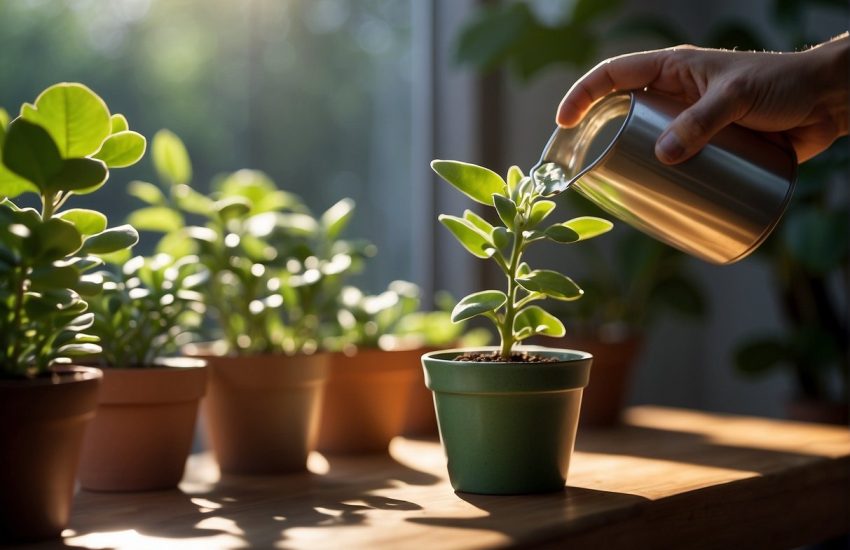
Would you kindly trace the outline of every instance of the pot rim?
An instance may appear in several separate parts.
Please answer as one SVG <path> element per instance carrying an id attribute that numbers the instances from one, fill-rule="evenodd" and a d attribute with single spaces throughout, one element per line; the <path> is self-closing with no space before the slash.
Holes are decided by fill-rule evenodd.
<path id="1" fill-rule="evenodd" d="M 6 387 L 8 388 L 24 386 L 32 387 L 37 386 L 49 386 L 72 383 L 101 380 L 103 376 L 102 370 L 96 367 L 73 364 L 61 364 L 49 368 L 48 371 L 33 378 L 0 378 L 0 387 Z"/>
<path id="2" fill-rule="evenodd" d="M 188 370 L 203 368 L 208 366 L 206 359 L 197 357 L 179 356 L 174 357 L 164 357 L 155 359 L 153 364 L 141 366 L 117 367 L 107 365 L 96 368 L 108 371 L 163 371 L 179 369 Z"/>
<path id="3" fill-rule="evenodd" d="M 436 392 L 466 394 L 546 393 L 579 390 L 587 386 L 593 357 L 589 352 L 536 346 L 522 346 L 521 350 L 552 356 L 566 356 L 561 361 L 545 363 L 453 361 L 453 357 L 468 351 L 492 351 L 499 348 L 493 346 L 475 348 L 460 348 L 427 353 L 422 356 L 426 387 Z"/>

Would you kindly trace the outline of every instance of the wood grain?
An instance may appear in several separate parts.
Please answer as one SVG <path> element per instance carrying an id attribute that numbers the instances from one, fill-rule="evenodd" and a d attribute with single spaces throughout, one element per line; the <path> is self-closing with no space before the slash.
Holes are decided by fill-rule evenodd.
<path id="1" fill-rule="evenodd" d="M 34 546 L 46 548 L 60 546 L 102 548 L 343 548 L 484 548 L 516 546 L 591 548 L 640 548 L 791 547 L 821 540 L 850 530 L 850 433 L 842 428 L 651 407 L 637 407 L 628 412 L 624 425 L 613 429 L 580 432 L 566 491 L 548 495 L 503 497 L 455 494 L 447 482 L 443 455 L 437 442 L 396 438 L 391 447 L 391 456 L 343 457 L 311 455 L 310 473 L 280 477 L 220 477 L 211 455 L 192 456 L 180 491 L 127 494 L 79 493 L 70 527 L 63 541 Z"/>

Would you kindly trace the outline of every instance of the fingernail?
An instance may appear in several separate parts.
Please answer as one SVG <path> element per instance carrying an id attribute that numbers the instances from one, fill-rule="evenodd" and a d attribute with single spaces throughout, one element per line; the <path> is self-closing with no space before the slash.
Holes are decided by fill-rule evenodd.
<path id="1" fill-rule="evenodd" d="M 675 133 L 671 131 L 669 131 L 660 138 L 657 143 L 655 149 L 656 156 L 663 162 L 669 163 L 674 162 L 680 158 L 684 152 L 684 148 Z"/>

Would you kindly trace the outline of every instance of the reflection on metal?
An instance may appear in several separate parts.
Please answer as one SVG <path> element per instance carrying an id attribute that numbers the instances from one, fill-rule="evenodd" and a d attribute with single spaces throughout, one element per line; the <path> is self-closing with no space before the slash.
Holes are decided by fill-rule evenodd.
<path id="1" fill-rule="evenodd" d="M 655 238 L 696 257 L 717 264 L 729 264 L 744 258 L 762 243 L 777 223 L 787 205 L 794 187 L 797 163 L 794 151 L 759 134 L 736 125 L 725 128 L 697 155 L 678 165 L 666 165 L 657 160 L 654 151 L 655 141 L 670 122 L 686 106 L 671 99 L 645 91 L 613 94 L 597 102 L 579 125 L 571 129 L 557 128 L 546 147 L 540 162 L 559 164 L 570 179 L 570 186 L 612 215 Z"/>

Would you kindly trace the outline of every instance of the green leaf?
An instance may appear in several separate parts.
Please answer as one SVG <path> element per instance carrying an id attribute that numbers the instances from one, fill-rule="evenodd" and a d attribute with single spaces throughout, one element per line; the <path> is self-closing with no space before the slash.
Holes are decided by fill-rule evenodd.
<path id="1" fill-rule="evenodd" d="M 588 216 L 583 216 L 564 222 L 562 225 L 572 230 L 579 235 L 579 240 L 587 240 L 596 237 L 609 231 L 613 228 L 613 223 L 607 220 L 600 218 Z"/>
<path id="2" fill-rule="evenodd" d="M 43 223 L 38 229 L 38 240 L 39 244 L 38 257 L 45 260 L 52 261 L 61 259 L 79 250 L 82 244 L 82 237 L 80 233 L 71 222 L 56 218 L 50 218 Z"/>
<path id="3" fill-rule="evenodd" d="M 60 213 L 56 216 L 73 224 L 81 235 L 86 236 L 99 233 L 105 229 L 107 224 L 107 219 L 105 215 L 97 211 L 85 209 L 70 209 Z"/>
<path id="4" fill-rule="evenodd" d="M 215 204 L 213 200 L 206 196 L 194 190 L 187 185 L 183 184 L 174 187 L 173 196 L 179 208 L 187 212 L 208 217 L 212 215 L 215 210 Z"/>
<path id="5" fill-rule="evenodd" d="M 151 183 L 137 180 L 130 183 L 128 187 L 128 194 L 137 198 L 150 205 L 162 205 L 165 203 L 166 199 L 160 188 Z"/>
<path id="6" fill-rule="evenodd" d="M 451 313 L 451 320 L 456 323 L 485 313 L 495 311 L 504 305 L 507 301 L 507 296 L 503 292 L 496 290 L 487 290 L 474 293 L 467 296 L 460 300 Z"/>
<path id="7" fill-rule="evenodd" d="M 39 193 L 39 188 L 29 181 L 21 177 L 7 168 L 0 162 L 0 195 L 9 198 L 14 198 L 26 192 Z"/>
<path id="8" fill-rule="evenodd" d="M 152 144 L 152 157 L 155 169 L 161 179 L 173 185 L 186 184 L 191 180 L 192 168 L 188 153 L 182 141 L 173 133 L 168 130 L 160 130 L 155 134 Z"/>
<path id="9" fill-rule="evenodd" d="M 507 228 L 514 229 L 517 210 L 516 204 L 510 199 L 499 194 L 494 194 L 492 197 L 492 201 L 500 218 Z"/>
<path id="10" fill-rule="evenodd" d="M 467 208 L 464 212 L 463 218 L 469 222 L 483 233 L 488 235 L 492 233 L 494 228 L 492 225 L 483 218 Z"/>
<path id="11" fill-rule="evenodd" d="M 104 141 L 100 149 L 94 156 L 94 158 L 100 159 L 110 168 L 121 168 L 130 166 L 136 163 L 143 157 L 146 147 L 146 140 L 141 134 L 131 131 L 122 131 L 111 135 Z"/>
<path id="12" fill-rule="evenodd" d="M 138 242 L 138 234 L 136 230 L 129 225 L 122 225 L 104 231 L 89 237 L 83 242 L 82 252 L 87 253 L 101 255 L 115 252 L 132 247 Z"/>
<path id="13" fill-rule="evenodd" d="M 509 194 L 512 194 L 521 180 L 524 176 L 522 170 L 518 166 L 514 165 L 509 168 L 507 175 L 507 183 Z"/>
<path id="14" fill-rule="evenodd" d="M 541 200 L 534 203 L 531 209 L 528 226 L 532 228 L 539 224 L 542 221 L 552 212 L 556 205 L 553 201 L 545 200 Z"/>
<path id="15" fill-rule="evenodd" d="M 513 329 L 514 334 L 527 333 L 526 337 L 536 334 L 554 337 L 563 337 L 566 331 L 562 322 L 556 317 L 547 312 L 538 306 L 533 305 L 525 308 L 518 313 L 514 320 Z"/>
<path id="16" fill-rule="evenodd" d="M 492 206 L 492 194 L 501 194 L 506 185 L 501 176 L 486 168 L 465 162 L 445 160 L 433 160 L 431 164 L 432 169 L 446 181 L 477 202 L 490 206 Z"/>
<path id="17" fill-rule="evenodd" d="M 492 256 L 493 244 L 478 231 L 472 223 L 464 219 L 453 216 L 445 215 L 439 215 L 439 221 L 448 228 L 457 239 L 470 253 L 479 258 L 488 258 Z"/>
<path id="18" fill-rule="evenodd" d="M 102 349 L 100 345 L 89 343 L 80 343 L 78 344 L 69 344 L 61 347 L 56 351 L 61 355 L 70 357 L 96 355 L 101 353 Z"/>
<path id="19" fill-rule="evenodd" d="M 735 366 L 738 371 L 750 375 L 762 375 L 782 363 L 791 359 L 791 351 L 783 341 L 775 338 L 759 338 L 748 342 L 737 348 L 735 352 Z"/>
<path id="20" fill-rule="evenodd" d="M 32 284 L 31 290 L 40 291 L 44 289 L 50 289 L 57 288 L 59 289 L 72 288 L 78 283 L 80 277 L 78 270 L 69 265 L 62 265 L 60 266 L 52 265 L 33 269 L 30 276 L 30 280 Z"/>
<path id="21" fill-rule="evenodd" d="M 232 219 L 236 219 L 246 215 L 251 211 L 251 205 L 249 201 L 242 197 L 234 196 L 218 200 L 214 203 L 214 207 L 221 219 L 226 221 Z"/>
<path id="22" fill-rule="evenodd" d="M 0 135 L 5 134 L 5 130 L 8 125 L 10 121 L 9 115 L 6 109 L 0 108 Z"/>
<path id="23" fill-rule="evenodd" d="M 555 271 L 549 270 L 535 270 L 516 279 L 522 287 L 531 292 L 539 292 L 558 300 L 567 301 L 577 300 L 582 296 L 583 292 L 573 280 Z"/>
<path id="24" fill-rule="evenodd" d="M 56 192 L 61 191 L 72 191 L 79 195 L 90 193 L 100 188 L 106 181 L 108 177 L 108 171 L 106 166 L 101 160 L 90 158 L 72 158 L 64 161 L 61 171 L 49 182 L 48 190 Z"/>
<path id="25" fill-rule="evenodd" d="M 153 206 L 140 209 L 133 212 L 127 217 L 127 222 L 138 230 L 150 231 L 167 233 L 181 229 L 184 225 L 184 220 L 181 214 L 171 208 L 164 206 Z"/>
<path id="26" fill-rule="evenodd" d="M 129 125 L 127 120 L 125 116 L 117 113 L 112 115 L 110 119 L 111 127 L 111 133 L 114 134 L 125 131 L 129 130 Z"/>
<path id="27" fill-rule="evenodd" d="M 578 242 L 581 238 L 579 234 L 572 229 L 560 224 L 556 224 L 548 227 L 544 232 L 545 236 L 551 240 L 560 243 L 571 243 Z"/>
<path id="28" fill-rule="evenodd" d="M 336 203 L 323 213 L 320 218 L 320 222 L 325 231 L 327 239 L 334 239 L 338 237 L 348 224 L 354 212 L 355 204 L 353 200 L 349 198 L 344 198 Z"/>
<path id="29" fill-rule="evenodd" d="M 36 98 L 34 105 L 24 109 L 21 117 L 46 129 L 64 159 L 87 157 L 100 149 L 101 145 L 111 131 L 110 114 L 105 102 L 96 94 L 86 86 L 76 83 L 61 83 L 49 87 Z"/>
<path id="30" fill-rule="evenodd" d="M 511 233 L 504 227 L 497 227 L 492 230 L 491 237 L 492 241 L 497 248 L 503 252 L 507 251 L 513 243 L 513 238 Z"/>

